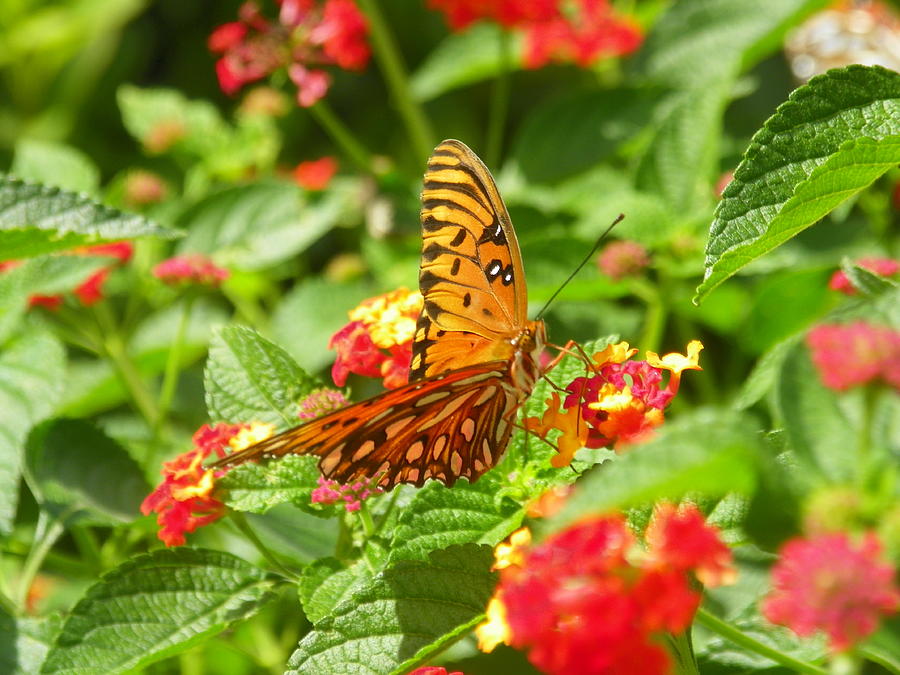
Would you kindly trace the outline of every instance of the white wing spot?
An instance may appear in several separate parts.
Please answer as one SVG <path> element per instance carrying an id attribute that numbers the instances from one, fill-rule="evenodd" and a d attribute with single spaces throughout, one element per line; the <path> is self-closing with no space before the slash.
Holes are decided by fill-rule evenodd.
<path id="1" fill-rule="evenodd" d="M 492 277 L 496 276 L 499 272 L 502 266 L 498 263 L 496 263 L 488 270 L 488 274 Z"/>

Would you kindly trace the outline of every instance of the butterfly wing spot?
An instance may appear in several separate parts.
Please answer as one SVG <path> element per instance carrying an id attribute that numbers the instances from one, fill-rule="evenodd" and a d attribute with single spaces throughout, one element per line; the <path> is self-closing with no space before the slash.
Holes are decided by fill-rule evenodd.
<path id="1" fill-rule="evenodd" d="M 434 442 L 432 450 L 432 460 L 438 460 L 441 456 L 446 446 L 448 439 L 449 438 L 447 434 L 441 434 Z"/>
<path id="2" fill-rule="evenodd" d="M 335 426 L 338 422 L 337 420 L 333 420 L 323 424 L 322 429 L 326 430 L 330 429 Z"/>
<path id="3" fill-rule="evenodd" d="M 471 297 L 471 293 L 467 292 L 466 292 L 463 297 L 462 303 L 465 308 L 469 307 L 471 303 L 472 298 Z"/>
<path id="4" fill-rule="evenodd" d="M 476 458 L 473 463 L 473 468 L 476 474 L 479 475 L 484 472 L 486 468 L 485 464 L 480 461 L 480 460 Z"/>
<path id="5" fill-rule="evenodd" d="M 502 263 L 499 259 L 493 259 L 488 265 L 485 271 L 489 279 L 492 280 L 496 278 L 500 273 L 503 268 Z"/>
<path id="6" fill-rule="evenodd" d="M 416 442 L 410 446 L 406 453 L 406 460 L 409 462 L 414 462 L 422 456 L 424 452 L 424 444 L 421 440 Z"/>
<path id="7" fill-rule="evenodd" d="M 358 421 L 358 417 L 349 417 L 342 420 L 341 421 L 342 427 L 346 427 L 350 426 L 354 424 Z"/>
<path id="8" fill-rule="evenodd" d="M 475 428 L 475 420 L 471 417 L 467 417 L 461 425 L 460 428 L 460 432 L 467 442 L 470 442 L 474 436 Z"/>
<path id="9" fill-rule="evenodd" d="M 468 232 L 465 227 L 460 227 L 457 233 L 453 239 L 450 243 L 450 246 L 454 248 L 459 247 L 465 240 L 466 236 Z"/>
<path id="10" fill-rule="evenodd" d="M 421 433 L 434 426 L 442 422 L 457 410 L 467 401 L 467 397 L 463 396 L 459 396 L 452 400 L 436 415 L 427 420 L 417 428 L 417 432 Z"/>
<path id="11" fill-rule="evenodd" d="M 361 460 L 367 456 L 375 450 L 376 445 L 373 440 L 368 440 L 360 446 L 353 455 L 351 461 L 356 462 Z"/>
<path id="12" fill-rule="evenodd" d="M 454 276 L 458 275 L 460 269 L 461 263 L 461 258 L 455 258 L 450 271 L 451 275 Z"/>
<path id="13" fill-rule="evenodd" d="M 393 439 L 398 433 L 410 423 L 415 418 L 412 416 L 408 416 L 392 423 L 384 429 L 387 440 Z"/>
<path id="14" fill-rule="evenodd" d="M 322 458 L 319 463 L 320 470 L 324 476 L 329 477 L 341 461 L 341 451 L 345 445 L 342 444 L 333 450 Z"/>
<path id="15" fill-rule="evenodd" d="M 493 386 L 487 386 L 477 400 L 475 401 L 474 406 L 480 406 L 490 400 L 496 395 L 497 391 L 497 387 Z"/>
<path id="16" fill-rule="evenodd" d="M 498 420 L 498 423 L 495 430 L 495 440 L 499 445 L 508 427 L 508 423 L 505 418 L 501 416 Z"/>
<path id="17" fill-rule="evenodd" d="M 459 475 L 462 470 L 463 459 L 458 451 L 454 451 L 451 456 L 450 467 L 453 475 Z"/>
<path id="18" fill-rule="evenodd" d="M 420 398 L 414 403 L 414 407 L 420 407 L 429 405 L 445 398 L 452 393 L 448 391 L 438 391 Z"/>
<path id="19" fill-rule="evenodd" d="M 419 482 L 419 477 L 420 473 L 419 469 L 409 469 L 406 473 L 404 479 L 406 482 L 417 483 Z"/>
<path id="20" fill-rule="evenodd" d="M 489 440 L 486 437 L 482 442 L 482 455 L 484 459 L 485 465 L 491 466 L 493 462 L 493 456 Z"/>

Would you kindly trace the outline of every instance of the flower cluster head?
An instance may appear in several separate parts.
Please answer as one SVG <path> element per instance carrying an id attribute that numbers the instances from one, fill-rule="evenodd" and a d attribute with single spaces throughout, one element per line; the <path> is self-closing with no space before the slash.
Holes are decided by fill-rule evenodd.
<path id="1" fill-rule="evenodd" d="M 326 156 L 317 160 L 301 162 L 294 169 L 292 173 L 294 179 L 297 184 L 306 189 L 312 191 L 320 191 L 326 188 L 336 173 L 338 168 L 338 164 L 334 157 Z"/>
<path id="2" fill-rule="evenodd" d="M 168 546 L 179 546 L 185 543 L 185 533 L 189 533 L 220 518 L 225 512 L 225 505 L 212 496 L 215 480 L 227 471 L 203 468 L 203 463 L 211 454 L 221 458 L 226 455 L 226 448 L 233 452 L 247 447 L 272 435 L 274 428 L 267 424 L 221 424 L 204 425 L 194 435 L 192 449 L 163 464 L 162 472 L 164 479 L 142 503 L 141 511 L 145 516 L 155 511 L 160 529 L 157 536 Z"/>
<path id="3" fill-rule="evenodd" d="M 407 675 L 465 675 L 460 671 L 448 672 L 444 667 L 434 666 L 423 666 L 409 672 Z"/>
<path id="4" fill-rule="evenodd" d="M 332 377 L 336 385 L 343 387 L 350 373 L 371 377 L 382 377 L 386 388 L 397 388 L 407 383 L 412 351 L 412 345 L 417 319 L 422 309 L 423 301 L 421 294 L 401 288 L 395 291 L 368 299 L 349 312 L 350 322 L 333 335 L 328 346 L 337 351 L 337 357 L 332 369 Z"/>
<path id="5" fill-rule="evenodd" d="M 361 507 L 362 501 L 374 495 L 380 494 L 384 491 L 376 485 L 379 478 L 365 478 L 348 485 L 341 485 L 337 481 L 326 479 L 320 475 L 318 479 L 318 487 L 312 491 L 311 502 L 326 505 L 331 505 L 342 502 L 346 511 L 351 512 L 358 511 Z"/>
<path id="6" fill-rule="evenodd" d="M 894 581 L 895 569 L 881 558 L 881 545 L 874 533 L 867 533 L 860 541 L 854 541 L 847 533 L 841 532 L 794 539 L 785 544 L 771 573 L 773 590 L 763 601 L 762 612 L 769 621 L 786 626 L 802 637 L 821 631 L 827 634 L 831 649 L 835 651 L 847 650 L 875 631 L 881 617 L 896 612 L 900 604 L 900 591 Z"/>
<path id="7" fill-rule="evenodd" d="M 263 16 L 258 5 L 251 0 L 243 4 L 239 12 L 239 20 L 219 26 L 208 38 L 208 48 L 221 56 L 215 65 L 220 88 L 227 94 L 234 94 L 247 84 L 267 77 L 276 71 L 284 69 L 293 83 L 298 87 L 297 100 L 299 105 L 307 108 L 325 96 L 330 85 L 330 76 L 322 67 L 333 66 L 348 70 L 363 70 L 371 54 L 366 39 L 368 30 L 365 18 L 352 0 L 277 0 L 280 7 L 278 19 L 273 22 Z"/>
<path id="8" fill-rule="evenodd" d="M 124 182 L 124 203 L 131 208 L 139 208 L 163 201 L 168 193 L 169 189 L 165 181 L 158 174 L 142 169 L 136 169 L 129 172 Z"/>
<path id="9" fill-rule="evenodd" d="M 152 274 L 166 284 L 175 286 L 188 285 L 201 285 L 217 287 L 230 276 L 229 270 L 216 266 L 212 260 L 201 254 L 187 254 L 167 259 L 157 264 L 153 269 Z"/>
<path id="10" fill-rule="evenodd" d="M 103 288 L 106 281 L 115 264 L 103 267 L 94 272 L 72 289 L 72 293 L 82 305 L 89 306 L 99 302 L 103 297 Z M 133 252 L 133 245 L 129 242 L 117 242 L 113 243 L 78 247 L 64 253 L 64 255 L 73 255 L 85 257 L 102 257 L 116 259 L 117 263 L 124 263 L 131 259 Z M 42 294 L 34 294 L 29 299 L 29 306 L 39 306 L 51 310 L 57 310 L 63 303 L 63 294 L 46 295 Z M 19 265 L 21 261 L 12 260 L 8 261 L 0 261 L 0 272 L 11 270 Z"/>
<path id="11" fill-rule="evenodd" d="M 559 453 L 550 460 L 555 468 L 570 464 L 576 451 L 583 447 L 596 448 L 611 446 L 618 450 L 626 445 L 645 440 L 664 420 L 664 410 L 678 391 L 682 370 L 699 370 L 699 354 L 703 347 L 696 339 L 687 345 L 687 355 L 672 353 L 661 356 L 649 351 L 645 361 L 630 360 L 638 352 L 624 342 L 610 345 L 593 356 L 592 375 L 576 378 L 564 388 L 568 393 L 564 400 L 555 391 L 547 401 L 548 407 L 541 418 L 531 417 L 524 420 L 525 427 L 544 439 L 553 428 L 563 432 L 556 440 Z M 666 370 L 670 374 L 664 387 L 663 381 Z"/>
<path id="12" fill-rule="evenodd" d="M 639 243 L 627 240 L 614 242 L 606 246 L 601 253 L 597 262 L 601 272 L 617 281 L 625 277 L 638 276 L 649 264 L 649 256 L 647 250 Z"/>
<path id="13" fill-rule="evenodd" d="M 821 324 L 810 330 L 806 339 L 813 361 L 825 386 L 835 390 L 840 391 L 880 380 L 900 391 L 900 332 L 888 327 L 877 326 L 861 321 L 846 325 L 836 324 Z"/>
<path id="14" fill-rule="evenodd" d="M 341 392 L 337 390 L 326 388 L 320 388 L 312 392 L 301 400 L 298 405 L 298 418 L 305 420 L 311 420 L 337 410 L 343 407 L 347 404 L 347 400 Z"/>
<path id="15" fill-rule="evenodd" d="M 873 258 L 863 258 L 856 262 L 857 266 L 865 269 L 877 275 L 888 277 L 894 276 L 900 272 L 900 264 L 897 260 L 886 258 Z M 829 288 L 847 295 L 854 295 L 858 292 L 846 275 L 842 270 L 837 270 L 832 276 L 829 282 Z"/>
<path id="16" fill-rule="evenodd" d="M 550 675 L 565 674 L 600 675 L 628 672 L 656 675 L 669 672 L 670 658 L 659 642 L 660 633 L 681 633 L 689 627 L 701 599 L 692 579 L 703 575 L 710 585 L 732 580 L 731 552 L 693 504 L 659 506 L 647 531 L 646 548 L 642 548 L 621 514 L 588 518 L 556 534 L 539 545 L 532 545 L 526 529 L 513 533 L 509 543 L 497 546 L 495 569 L 500 570 L 500 583 L 487 608 L 487 621 L 476 629 L 481 650 L 490 651 L 501 642 L 520 649 L 528 649 L 528 659 L 540 670 Z"/>
<path id="17" fill-rule="evenodd" d="M 551 62 L 574 63 L 581 67 L 588 67 L 605 58 L 629 54 L 640 46 L 643 37 L 637 25 L 629 18 L 616 15 L 608 0 L 533 0 L 529 2 L 518 0 L 429 0 L 429 6 L 444 13 L 453 30 L 462 30 L 475 21 L 484 20 L 493 21 L 508 29 L 521 30 L 525 36 L 524 65 L 530 68 L 539 68 Z"/>

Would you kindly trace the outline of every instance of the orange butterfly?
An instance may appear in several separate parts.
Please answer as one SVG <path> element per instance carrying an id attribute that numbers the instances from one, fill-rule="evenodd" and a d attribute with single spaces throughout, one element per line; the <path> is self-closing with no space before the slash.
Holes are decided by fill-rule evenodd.
<path id="1" fill-rule="evenodd" d="M 234 465 L 252 459 L 277 457 L 292 453 L 318 455 L 322 475 L 345 485 L 361 478 L 377 478 L 379 486 L 389 489 L 401 482 L 420 486 L 430 477 L 451 485 L 461 476 L 472 482 L 498 463 L 509 441 L 517 409 L 528 398 L 541 372 L 537 360 L 546 339 L 544 322 L 527 320 L 527 295 L 520 249 L 506 208 L 487 168 L 467 146 L 453 139 L 440 143 L 429 160 L 422 195 L 423 246 L 419 280 L 424 306 L 415 331 L 409 384 L 354 404 L 277 435 L 220 460 L 212 466 Z"/>

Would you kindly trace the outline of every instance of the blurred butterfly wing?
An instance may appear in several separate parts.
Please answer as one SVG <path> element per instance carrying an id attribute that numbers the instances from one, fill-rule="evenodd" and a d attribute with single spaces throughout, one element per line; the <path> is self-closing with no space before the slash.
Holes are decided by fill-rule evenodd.
<path id="1" fill-rule="evenodd" d="M 500 361 L 475 365 L 405 386 L 340 410 L 279 434 L 216 462 L 213 467 L 236 465 L 252 459 L 267 459 L 292 454 L 311 454 L 319 457 L 319 467 L 324 477 L 346 484 L 359 479 L 379 477 L 379 486 L 389 489 L 399 483 L 410 483 L 420 486 L 429 478 L 439 479 L 450 486 L 461 476 L 473 481 L 496 464 L 506 447 L 511 431 L 510 415 L 519 405 L 518 393 L 509 385 L 508 363 Z"/>
<path id="2" fill-rule="evenodd" d="M 527 294 L 520 250 L 508 213 L 491 175 L 479 158 L 463 142 L 448 140 L 438 145 L 429 161 L 422 194 L 421 222 L 423 231 L 423 247 L 419 281 L 424 303 L 414 339 L 410 380 L 419 379 L 442 371 L 493 358 L 507 358 L 510 350 L 506 340 L 520 332 L 527 319 Z"/>

